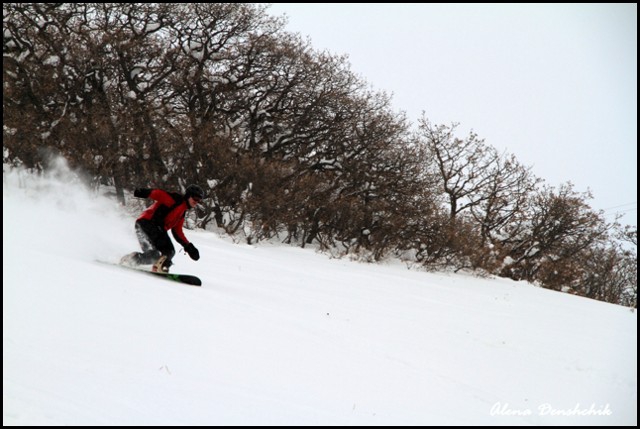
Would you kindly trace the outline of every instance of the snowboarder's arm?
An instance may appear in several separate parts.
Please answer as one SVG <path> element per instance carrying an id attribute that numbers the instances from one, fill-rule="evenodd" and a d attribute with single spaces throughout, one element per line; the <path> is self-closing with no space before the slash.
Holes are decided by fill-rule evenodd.
<path id="1" fill-rule="evenodd" d="M 176 240 L 182 247 L 186 247 L 189 243 L 189 242 L 184 234 L 182 227 L 184 222 L 183 218 L 173 229 L 172 227 L 172 234 Z"/>
<path id="2" fill-rule="evenodd" d="M 199 252 L 192 243 L 187 240 L 183 232 L 182 227 L 184 220 L 184 218 L 181 222 L 172 229 L 172 233 L 175 239 L 182 245 L 184 249 L 189 255 L 192 259 L 197 261 L 200 257 Z"/>
<path id="3" fill-rule="evenodd" d="M 171 206 L 176 203 L 173 198 L 166 192 L 159 189 L 155 189 L 139 188 L 134 191 L 134 196 L 140 198 L 150 198 L 161 203 L 162 204 L 167 206 Z"/>

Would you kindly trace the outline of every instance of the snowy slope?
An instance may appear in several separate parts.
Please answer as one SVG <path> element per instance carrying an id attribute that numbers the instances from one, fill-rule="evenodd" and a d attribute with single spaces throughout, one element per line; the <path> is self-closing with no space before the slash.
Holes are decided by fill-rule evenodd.
<path id="1" fill-rule="evenodd" d="M 173 271 L 197 274 L 205 283 L 198 289 L 100 263 L 96 259 L 114 260 L 136 248 L 132 217 L 108 199 L 95 196 L 60 178 L 35 178 L 20 171 L 3 174 L 3 425 L 232 425 L 425 425 L 446 424 L 520 425 L 637 424 L 637 315 L 628 309 L 501 279 L 481 279 L 466 275 L 436 274 L 410 270 L 400 263 L 373 265 L 333 259 L 310 250 L 271 244 L 253 246 L 237 244 L 215 232 L 185 231 L 202 253 L 198 263 L 179 253 Z"/>

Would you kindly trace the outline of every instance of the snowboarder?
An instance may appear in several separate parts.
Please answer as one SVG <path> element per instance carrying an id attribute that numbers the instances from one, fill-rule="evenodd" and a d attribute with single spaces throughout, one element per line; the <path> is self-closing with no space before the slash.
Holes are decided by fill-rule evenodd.
<path id="1" fill-rule="evenodd" d="M 199 260 L 199 252 L 193 244 L 189 242 L 183 232 L 184 217 L 187 210 L 195 207 L 204 197 L 203 189 L 196 185 L 189 185 L 186 189 L 185 194 L 172 193 L 159 189 L 153 189 L 139 188 L 134 191 L 134 196 L 140 198 L 150 198 L 156 202 L 145 210 L 137 220 L 135 225 L 136 233 L 143 252 L 134 252 L 123 257 L 120 263 L 131 266 L 153 264 L 152 271 L 168 272 L 175 254 L 175 249 L 168 235 L 167 231 L 171 230 L 176 241 L 180 244 L 193 260 Z"/>

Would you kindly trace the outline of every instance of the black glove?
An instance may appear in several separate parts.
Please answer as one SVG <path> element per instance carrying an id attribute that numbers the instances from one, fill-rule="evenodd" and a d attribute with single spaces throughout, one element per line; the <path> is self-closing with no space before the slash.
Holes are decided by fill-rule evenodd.
<path id="1" fill-rule="evenodd" d="M 190 258 L 197 261 L 200 257 L 199 252 L 192 243 L 188 243 L 184 248 L 185 251 L 189 254 Z"/>
<path id="2" fill-rule="evenodd" d="M 134 190 L 134 196 L 140 198 L 148 198 L 152 190 L 150 189 L 142 188 L 138 188 Z"/>

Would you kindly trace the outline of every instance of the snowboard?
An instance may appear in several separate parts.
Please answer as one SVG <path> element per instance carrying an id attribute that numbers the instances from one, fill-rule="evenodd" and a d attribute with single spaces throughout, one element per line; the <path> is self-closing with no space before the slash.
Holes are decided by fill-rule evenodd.
<path id="1" fill-rule="evenodd" d="M 143 268 L 133 267 L 121 264 L 103 261 L 98 261 L 98 262 L 123 268 L 136 271 L 142 273 L 164 278 L 172 281 L 189 285 L 196 286 L 201 286 L 202 284 L 201 280 L 197 277 L 192 275 L 186 274 L 172 273 L 154 272 Z"/>

